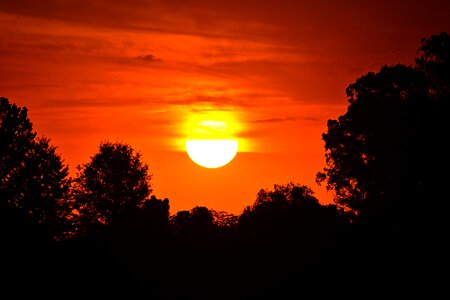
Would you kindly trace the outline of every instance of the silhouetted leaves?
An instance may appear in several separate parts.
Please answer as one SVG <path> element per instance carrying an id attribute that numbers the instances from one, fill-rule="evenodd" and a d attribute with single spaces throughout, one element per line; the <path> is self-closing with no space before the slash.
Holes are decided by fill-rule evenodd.
<path id="1" fill-rule="evenodd" d="M 132 147 L 126 144 L 105 142 L 99 146 L 99 152 L 92 157 L 90 162 L 78 167 L 79 174 L 76 180 L 77 188 L 76 200 L 81 217 L 82 223 L 93 230 L 97 229 L 103 225 L 111 223 L 123 213 L 130 209 L 142 206 L 152 190 L 149 182 L 152 176 L 148 173 L 148 166 L 142 162 L 140 153 L 135 153 Z"/>
<path id="2" fill-rule="evenodd" d="M 416 64 L 419 70 L 421 70 L 426 76 L 428 83 L 430 96 L 439 97 L 448 97 L 450 92 L 450 36 L 447 32 L 442 32 L 438 35 L 433 35 L 427 38 L 423 38 L 421 45 L 417 51 Z"/>
<path id="3" fill-rule="evenodd" d="M 428 287 L 442 285 L 442 281 L 436 276 L 437 266 L 448 263 L 446 240 L 450 227 L 448 215 L 449 205 L 446 188 L 447 178 L 446 138 L 450 128 L 447 116 L 450 102 L 449 83 L 449 60 L 450 50 L 448 33 L 442 33 L 422 40 L 415 66 L 396 65 L 383 67 L 377 72 L 369 72 L 348 86 L 347 93 L 349 104 L 346 113 L 335 120 L 328 120 L 328 132 L 324 134 L 327 167 L 317 175 L 317 182 L 327 182 L 327 189 L 334 190 L 336 204 L 354 214 L 351 239 L 346 242 L 343 252 L 355 274 L 362 274 L 369 280 L 363 281 L 352 275 L 352 279 L 363 282 L 367 289 L 372 288 L 375 276 L 380 276 L 388 287 L 396 288 L 400 287 L 398 279 L 402 278 L 405 291 L 419 285 Z"/>
<path id="4" fill-rule="evenodd" d="M 295 265 L 312 256 L 317 260 L 327 247 L 334 248 L 334 239 L 338 237 L 347 221 L 334 205 L 321 205 L 309 187 L 291 182 L 285 185 L 274 185 L 273 190 L 260 190 L 254 204 L 246 208 L 239 218 L 238 227 L 240 239 L 254 252 L 266 257 L 281 259 L 288 258 L 290 266 L 295 269 Z"/>
<path id="5" fill-rule="evenodd" d="M 38 138 L 32 128 L 32 124 L 27 115 L 27 109 L 10 103 L 7 98 L 0 98 L 0 206 L 1 210 L 16 210 L 12 214 L 20 213 L 26 218 L 42 227 L 46 227 L 49 236 L 60 239 L 74 229 L 70 228 L 71 202 L 69 201 L 70 181 L 68 174 L 68 167 L 64 165 L 62 159 L 56 152 L 56 148 L 50 145 L 49 138 Z M 10 230 L 15 230 L 13 225 Z"/>
<path id="6" fill-rule="evenodd" d="M 395 232 L 413 231 L 426 224 L 432 228 L 438 219 L 442 219 L 441 212 L 447 210 L 449 206 L 442 198 L 445 194 L 443 177 L 440 171 L 442 163 L 446 159 L 443 153 L 445 137 L 450 129 L 446 116 L 449 108 L 448 74 L 450 69 L 448 58 L 450 54 L 449 37 L 446 33 L 424 40 L 418 51 L 417 66 L 396 65 L 382 67 L 378 73 L 370 72 L 359 78 L 347 88 L 349 105 L 346 113 L 337 119 L 328 121 L 328 132 L 322 135 L 325 142 L 327 168 L 317 176 L 318 182 L 327 181 L 327 188 L 336 191 L 335 202 L 358 215 L 359 220 Z"/>

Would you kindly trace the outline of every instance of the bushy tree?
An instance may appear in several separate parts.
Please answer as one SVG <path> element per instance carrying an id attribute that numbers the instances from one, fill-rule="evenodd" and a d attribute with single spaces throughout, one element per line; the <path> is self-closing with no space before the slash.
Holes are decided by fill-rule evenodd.
<path id="1" fill-rule="evenodd" d="M 99 152 L 92 156 L 90 162 L 83 165 L 78 166 L 78 176 L 75 181 L 76 183 L 76 192 L 77 206 L 80 214 L 80 218 L 84 226 L 96 228 L 99 226 L 113 222 L 128 210 L 138 207 L 142 207 L 147 200 L 152 190 L 150 185 L 151 175 L 148 171 L 148 166 L 141 161 L 141 154 L 135 151 L 130 145 L 120 143 L 102 142 L 99 148 Z"/>
<path id="2" fill-rule="evenodd" d="M 328 189 L 335 191 L 335 200 L 337 204 L 354 213 L 360 221 L 384 227 L 394 231 L 402 231 L 413 224 L 423 224 L 442 219 L 441 212 L 447 210 L 448 205 L 444 199 L 445 176 L 441 175 L 443 164 L 446 160 L 444 152 L 447 134 L 450 128 L 447 118 L 449 104 L 450 40 L 448 34 L 444 33 L 422 40 L 415 66 L 398 65 L 384 66 L 377 72 L 369 72 L 348 86 L 346 91 L 349 103 L 347 111 L 336 120 L 328 120 L 328 132 L 323 134 L 326 152 L 326 168 L 316 176 L 319 183 L 326 182 Z"/>
<path id="3" fill-rule="evenodd" d="M 183 210 L 178 212 L 171 217 L 171 225 L 175 234 L 180 237 L 189 239 L 190 238 L 201 239 L 208 235 L 212 233 L 216 228 L 214 221 L 213 211 L 203 206 L 197 206 L 190 210 Z"/>
<path id="4" fill-rule="evenodd" d="M 71 205 L 69 192 L 71 180 L 68 176 L 68 168 L 56 152 L 56 148 L 50 144 L 50 140 L 44 137 L 38 138 L 32 128 L 32 124 L 27 115 L 27 110 L 9 102 L 8 98 L 0 98 L 0 210 L 13 210 L 22 217 L 27 218 L 29 222 L 45 226 L 45 231 L 53 237 L 60 238 L 71 231 L 70 227 Z"/>
<path id="5" fill-rule="evenodd" d="M 246 207 L 239 218 L 238 225 L 240 233 L 245 235 L 247 239 L 251 240 L 253 238 L 259 239 L 295 241 L 303 235 L 312 235 L 316 234 L 315 230 L 319 229 L 319 224 L 327 225 L 329 215 L 334 219 L 338 214 L 334 206 L 325 206 L 321 205 L 311 189 L 307 186 L 291 182 L 283 185 L 275 184 L 272 190 L 262 189 L 258 192 L 257 197 L 253 205 Z M 332 212 L 331 216 L 328 212 Z"/>
<path id="6" fill-rule="evenodd" d="M 335 205 L 322 205 L 314 195 L 313 191 L 307 186 L 291 182 L 283 185 L 275 184 L 272 189 L 261 189 L 253 205 L 246 207 L 244 211 L 239 218 L 237 232 L 237 239 L 241 254 L 245 254 L 249 259 L 245 261 L 244 271 L 252 270 L 252 274 L 261 280 L 268 280 L 275 285 L 280 284 L 295 278 L 300 282 L 314 277 L 315 272 L 325 267 L 330 262 L 330 252 L 338 256 L 341 241 L 346 240 L 347 221 Z"/>

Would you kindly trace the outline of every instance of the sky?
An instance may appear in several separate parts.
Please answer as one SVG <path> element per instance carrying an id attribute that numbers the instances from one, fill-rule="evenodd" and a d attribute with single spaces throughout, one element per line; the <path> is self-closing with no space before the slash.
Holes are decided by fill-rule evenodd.
<path id="1" fill-rule="evenodd" d="M 239 215 L 247 205 L 252 205 L 260 188 L 271 189 L 273 185 L 293 182 L 309 186 L 322 204 L 332 203 L 332 193 L 315 183 L 315 176 L 325 165 L 325 150 L 322 138 L 328 119 L 335 119 L 345 113 L 348 103 L 344 89 L 359 77 L 384 65 L 412 64 L 421 39 L 450 29 L 448 1 L 296 1 L 176 0 L 172 1 L 138 0 L 117 1 L 109 0 L 39 0 L 0 0 L 0 96 L 29 109 L 29 116 L 38 134 L 49 138 L 70 169 L 71 176 L 76 176 L 76 166 L 88 162 L 103 141 L 127 143 L 140 153 L 152 176 L 151 183 L 154 196 L 169 199 L 171 214 L 198 206 Z M 183 146 L 187 135 L 189 120 L 211 116 L 232 120 L 240 150 L 232 162 L 222 168 L 210 169 L 201 167 L 191 161 Z"/>

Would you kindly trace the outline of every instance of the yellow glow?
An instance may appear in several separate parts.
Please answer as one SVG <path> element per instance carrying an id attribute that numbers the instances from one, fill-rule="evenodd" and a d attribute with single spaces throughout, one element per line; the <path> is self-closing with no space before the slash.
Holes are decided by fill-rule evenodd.
<path id="1" fill-rule="evenodd" d="M 208 111 L 204 112 L 190 115 L 189 118 L 185 124 L 185 131 L 187 134 L 187 139 L 226 139 L 235 136 L 241 129 L 238 122 L 234 119 L 232 114 L 228 112 L 220 111 Z"/>
<path id="2" fill-rule="evenodd" d="M 238 147 L 241 152 L 241 146 L 236 136 L 240 128 L 239 123 L 234 120 L 232 113 L 225 111 L 201 111 L 203 113 L 191 114 L 185 124 L 186 136 L 184 147 L 192 161 L 201 166 L 208 168 L 219 168 L 231 162 L 238 152 Z"/>
<path id="3" fill-rule="evenodd" d="M 237 153 L 238 149 L 238 143 L 236 140 L 226 139 L 208 139 L 204 140 L 186 140 L 186 149 L 189 156 L 194 162 L 201 166 L 208 168 L 216 168 L 221 167 L 227 164 L 234 158 Z"/>

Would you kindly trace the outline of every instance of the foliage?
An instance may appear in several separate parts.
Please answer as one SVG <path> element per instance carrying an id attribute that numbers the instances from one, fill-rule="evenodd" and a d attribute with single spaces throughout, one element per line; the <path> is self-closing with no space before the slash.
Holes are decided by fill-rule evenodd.
<path id="1" fill-rule="evenodd" d="M 249 238 L 254 237 L 259 238 L 292 239 L 292 234 L 300 235 L 309 232 L 308 234 L 315 234 L 319 227 L 320 222 L 326 227 L 329 222 L 333 222 L 339 218 L 339 213 L 333 205 L 325 206 L 321 205 L 311 189 L 307 186 L 290 182 L 284 185 L 275 184 L 272 190 L 261 189 L 258 193 L 257 198 L 252 206 L 247 206 L 239 218 L 238 227 L 240 232 Z"/>
<path id="2" fill-rule="evenodd" d="M 440 34 L 421 39 L 421 44 L 417 51 L 417 56 L 415 60 L 418 69 L 425 73 L 428 83 L 429 92 L 431 96 L 442 97 L 448 97 L 450 92 L 450 35 L 445 32 L 441 32 Z"/>
<path id="3" fill-rule="evenodd" d="M 171 217 L 171 224 L 174 231 L 177 235 L 181 236 L 190 237 L 195 234 L 196 235 L 206 235 L 212 232 L 215 226 L 214 222 L 213 212 L 207 208 L 202 206 L 196 206 L 189 211 L 185 210 L 177 212 L 174 216 Z"/>
<path id="4" fill-rule="evenodd" d="M 25 217 L 47 228 L 49 234 L 57 239 L 70 231 L 71 204 L 69 198 L 71 180 L 68 176 L 68 168 L 56 152 L 56 147 L 50 145 L 50 140 L 44 137 L 38 138 L 32 128 L 32 124 L 27 115 L 27 110 L 9 102 L 8 98 L 0 98 L 0 209 L 16 210 L 15 214 L 20 213 Z"/>
<path id="5" fill-rule="evenodd" d="M 382 67 L 379 72 L 370 72 L 350 84 L 346 90 L 349 103 L 346 113 L 337 119 L 328 121 L 328 132 L 323 134 L 326 152 L 326 168 L 316 176 L 318 184 L 326 181 L 328 190 L 334 190 L 336 203 L 357 215 L 361 221 L 386 226 L 397 231 L 410 224 L 417 223 L 417 219 L 426 215 L 424 208 L 431 214 L 443 209 L 446 204 L 442 201 L 424 205 L 424 200 L 437 201 L 442 199 L 444 183 L 443 177 L 439 176 L 441 161 L 446 159 L 442 154 L 445 138 L 449 128 L 446 116 L 448 111 L 449 97 L 448 85 L 450 42 L 448 34 L 443 34 L 422 40 L 415 66 L 396 65 Z"/>
<path id="6" fill-rule="evenodd" d="M 99 148 L 99 152 L 92 157 L 90 162 L 83 165 L 78 165 L 78 176 L 75 181 L 76 183 L 76 191 L 77 207 L 83 224 L 88 227 L 97 228 L 103 224 L 109 224 L 128 210 L 143 206 L 148 197 L 152 191 L 150 183 L 151 176 L 148 172 L 148 166 L 141 161 L 141 155 L 138 151 L 137 154 L 130 145 L 119 143 L 103 142 Z"/>
<path id="7" fill-rule="evenodd" d="M 220 228 L 225 229 L 232 230 L 237 226 L 238 220 L 238 216 L 235 215 L 231 213 L 229 213 L 225 211 L 218 211 L 212 210 L 213 219 L 213 223 L 215 224 Z"/>

